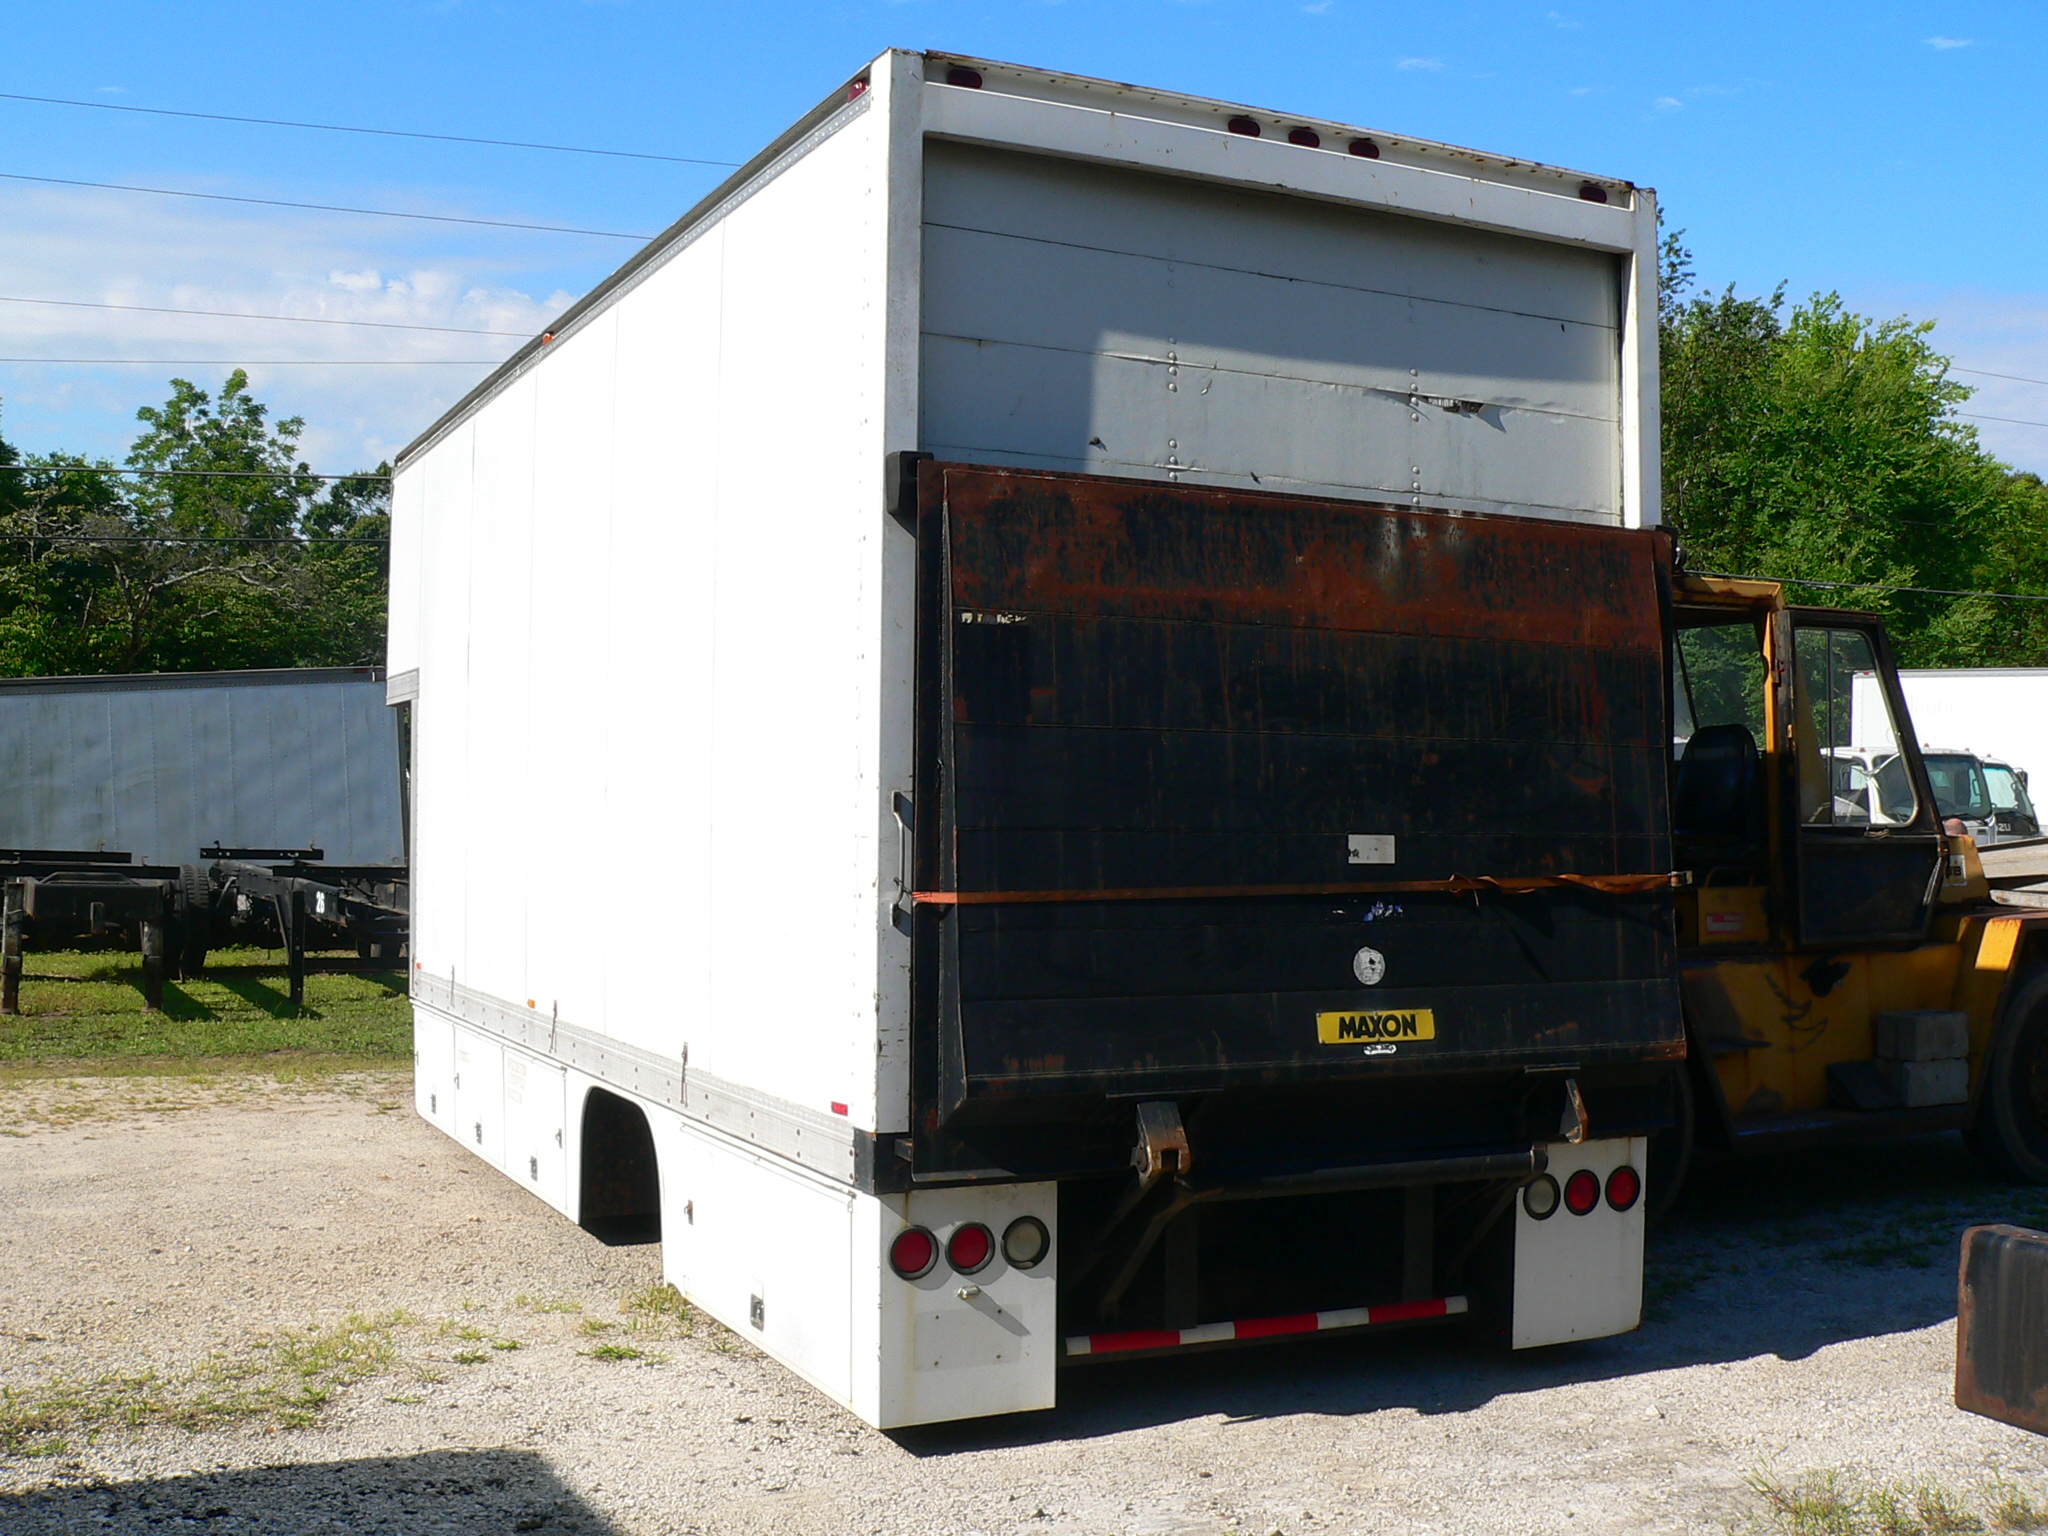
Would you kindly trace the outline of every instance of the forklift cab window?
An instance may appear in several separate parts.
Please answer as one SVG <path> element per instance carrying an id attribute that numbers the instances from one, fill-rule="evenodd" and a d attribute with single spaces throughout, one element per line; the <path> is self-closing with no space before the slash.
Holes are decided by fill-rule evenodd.
<path id="1" fill-rule="evenodd" d="M 1711 621 L 1677 627 L 1672 648 L 1673 751 L 1672 828 L 1678 861 L 1692 870 L 1735 872 L 1735 878 L 1749 879 L 1765 855 L 1764 811 L 1765 791 L 1760 748 L 1766 739 L 1765 710 L 1767 676 L 1758 624 L 1747 614 L 1731 619 L 1716 615 Z"/>
<path id="2" fill-rule="evenodd" d="M 1862 630 L 1800 627 L 1796 634 L 1794 681 L 1800 820 L 1805 825 L 1867 828 L 1906 825 L 1914 820 L 1917 802 L 1899 744 L 1898 732 L 1880 679 L 1869 636 Z"/>

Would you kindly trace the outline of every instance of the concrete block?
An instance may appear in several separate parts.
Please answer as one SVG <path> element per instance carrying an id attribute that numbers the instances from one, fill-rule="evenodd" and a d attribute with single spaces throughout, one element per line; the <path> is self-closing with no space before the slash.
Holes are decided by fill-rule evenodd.
<path id="1" fill-rule="evenodd" d="M 1912 1061 L 1880 1060 L 1877 1064 L 1902 1107 L 1913 1108 L 1964 1103 L 1968 1101 L 1968 1063 L 1960 1059 L 1935 1061 Z"/>
<path id="2" fill-rule="evenodd" d="M 1969 1018 L 1964 1012 L 1913 1010 L 1881 1013 L 1876 1022 L 1876 1055 L 1881 1058 L 1904 1062 L 1927 1062 L 1964 1057 L 1969 1053 Z"/>

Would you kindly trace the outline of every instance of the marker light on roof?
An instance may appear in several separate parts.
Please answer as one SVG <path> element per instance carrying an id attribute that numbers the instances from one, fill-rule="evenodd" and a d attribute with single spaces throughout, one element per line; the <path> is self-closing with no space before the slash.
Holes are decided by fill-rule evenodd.
<path id="1" fill-rule="evenodd" d="M 952 86 L 979 89 L 983 84 L 983 78 L 978 71 L 968 68 L 956 66 L 948 69 L 946 76 L 946 83 Z"/>
<path id="2" fill-rule="evenodd" d="M 1299 126 L 1288 131 L 1287 142 L 1301 147 L 1318 148 L 1321 142 L 1319 134 L 1313 129 L 1303 126 Z"/>
<path id="3" fill-rule="evenodd" d="M 1236 116 L 1228 120 L 1227 129 L 1232 134 L 1256 138 L 1261 134 L 1260 125 L 1254 120 L 1245 116 Z"/>
<path id="4" fill-rule="evenodd" d="M 1348 154 L 1357 157 L 1375 159 L 1380 158 L 1380 150 L 1375 141 L 1369 138 L 1352 139 L 1348 147 Z"/>

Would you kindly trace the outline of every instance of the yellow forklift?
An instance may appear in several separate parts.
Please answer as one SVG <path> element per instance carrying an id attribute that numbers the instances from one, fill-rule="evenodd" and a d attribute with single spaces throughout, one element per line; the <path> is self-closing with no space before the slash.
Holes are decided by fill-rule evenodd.
<path id="1" fill-rule="evenodd" d="M 1691 877 L 1678 894 L 1678 939 L 1688 1050 L 1678 1127 L 1653 1154 L 1652 1195 L 1676 1196 L 1694 1139 L 1740 1153 L 1959 1129 L 1982 1162 L 2009 1177 L 2048 1184 L 2048 914 L 1994 899 L 1972 841 L 1940 819 L 1881 620 L 1868 614 L 1787 606 L 1778 584 L 1678 575 L 1668 624 L 1672 728 L 1671 813 L 1676 864 Z"/>

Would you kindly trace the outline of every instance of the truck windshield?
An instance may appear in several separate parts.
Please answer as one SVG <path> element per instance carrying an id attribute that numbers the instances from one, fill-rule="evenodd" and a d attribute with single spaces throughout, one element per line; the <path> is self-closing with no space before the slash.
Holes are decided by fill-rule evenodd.
<path id="1" fill-rule="evenodd" d="M 1969 820 L 1983 820 L 1991 814 L 1991 799 L 1982 768 L 1975 756 L 1960 754 L 1929 754 L 1924 759 L 1938 808 L 1944 818 L 1957 817 Z"/>
<path id="2" fill-rule="evenodd" d="M 1990 802 L 1995 809 L 2002 811 L 2019 811 L 2031 820 L 2035 813 L 2025 786 L 2014 769 L 2005 763 L 1986 763 L 1984 767 Z"/>

